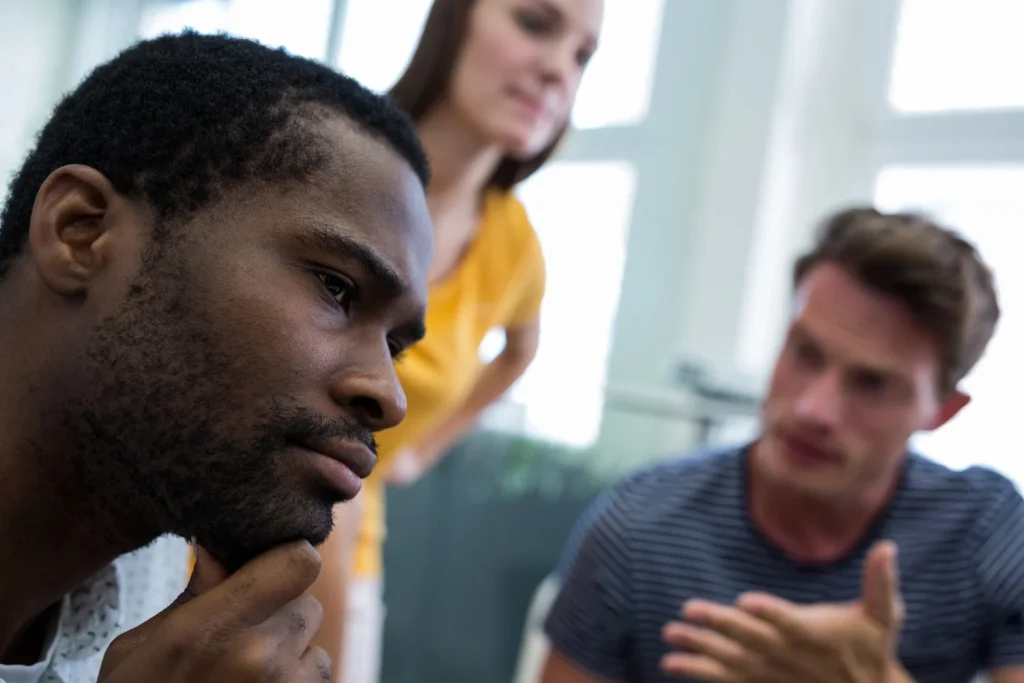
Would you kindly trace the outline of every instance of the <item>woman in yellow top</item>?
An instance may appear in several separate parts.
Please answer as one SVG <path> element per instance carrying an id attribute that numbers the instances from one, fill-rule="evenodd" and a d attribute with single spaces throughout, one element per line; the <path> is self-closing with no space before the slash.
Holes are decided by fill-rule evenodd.
<path id="1" fill-rule="evenodd" d="M 406 485 L 435 463 L 524 372 L 537 351 L 545 272 L 540 247 L 522 206 L 511 193 L 515 186 L 545 163 L 565 130 L 583 70 L 595 49 L 603 10 L 602 0 L 435 0 L 412 60 L 390 94 L 413 116 L 433 170 L 427 197 L 435 232 L 435 255 L 430 272 L 426 337 L 401 359 L 396 368 L 408 398 L 407 416 L 399 426 L 378 435 L 380 461 L 356 501 L 336 509 L 336 529 L 323 549 L 324 567 L 314 591 L 326 610 L 320 642 L 336 660 L 336 679 L 344 683 L 377 683 L 383 625 L 382 562 L 385 481 Z M 488 365 L 479 365 L 478 350 L 485 333 L 497 327 L 506 331 L 504 351 Z M 346 616 L 338 614 L 347 596 Z"/>

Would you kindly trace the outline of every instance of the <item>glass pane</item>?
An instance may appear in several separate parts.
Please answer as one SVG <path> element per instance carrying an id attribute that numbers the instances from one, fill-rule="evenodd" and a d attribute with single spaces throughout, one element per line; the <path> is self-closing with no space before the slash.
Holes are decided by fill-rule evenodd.
<path id="1" fill-rule="evenodd" d="M 542 327 L 541 346 L 534 364 L 512 391 L 511 398 L 524 406 L 525 429 L 529 435 L 578 446 L 591 445 L 598 435 L 604 399 L 604 387 L 613 325 L 618 306 L 627 240 L 636 186 L 636 174 L 632 165 L 622 162 L 553 162 L 525 182 L 519 191 L 542 245 L 547 265 L 547 287 L 541 322 Z"/>
<path id="2" fill-rule="evenodd" d="M 339 50 L 335 62 L 340 70 L 373 90 L 380 92 L 388 90 L 398 79 L 411 57 L 417 43 L 433 0 L 347 0 Z"/>
<path id="3" fill-rule="evenodd" d="M 1024 24 L 1024 3 L 1019 0 L 902 0 L 889 95 L 892 107 L 901 112 L 927 112 L 949 110 L 970 110 L 1024 107 L 1024 79 L 1020 75 L 1024 63 L 1024 41 L 1020 38 Z"/>
<path id="4" fill-rule="evenodd" d="M 649 107 L 655 63 L 660 35 L 663 0 L 607 0 L 605 8 L 601 44 L 584 78 L 573 115 L 573 124 L 580 128 L 597 128 L 606 126 L 635 124 L 645 118 Z M 396 11 L 395 0 L 348 0 L 337 62 L 340 69 L 376 91 L 386 90 L 396 81 L 411 57 L 431 5 L 431 0 L 402 0 L 401 12 Z"/>
<path id="5" fill-rule="evenodd" d="M 144 6 L 140 28 L 140 37 L 147 38 L 166 33 L 176 33 L 188 28 L 204 33 L 223 32 L 253 39 L 272 47 L 282 47 L 293 54 L 314 59 L 324 59 L 330 28 L 334 0 L 291 0 L 286 3 L 279 0 L 192 0 L 188 2 L 164 2 Z"/>
<path id="6" fill-rule="evenodd" d="M 571 121 L 576 128 L 590 129 L 616 125 L 636 125 L 646 118 L 650 103 L 656 61 L 660 39 L 664 0 L 607 0 L 605 8 L 600 45 L 589 66 L 582 82 Z"/>
<path id="7" fill-rule="evenodd" d="M 998 469 L 1022 486 L 1024 482 L 1024 463 L 1013 446 L 1020 439 L 1016 427 L 1019 418 L 1020 388 L 1024 383 L 1024 356 L 1019 352 L 1024 344 L 1024 269 L 1019 268 L 1019 256 L 1024 248 L 1024 233 L 1020 229 L 1020 220 L 1024 213 L 1024 165 L 975 167 L 953 166 L 927 167 L 894 167 L 884 170 L 876 181 L 876 203 L 884 210 L 912 209 L 924 210 L 949 225 L 957 228 L 974 243 L 995 274 L 1002 312 L 1001 321 L 985 355 L 962 384 L 973 400 L 958 416 L 938 431 L 919 435 L 914 442 L 924 453 L 950 466 L 958 468 L 980 463 Z"/>

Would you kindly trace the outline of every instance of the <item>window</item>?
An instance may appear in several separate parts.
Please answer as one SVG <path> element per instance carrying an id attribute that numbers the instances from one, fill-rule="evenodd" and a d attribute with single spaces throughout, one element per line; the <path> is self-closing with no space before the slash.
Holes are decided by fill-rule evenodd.
<path id="1" fill-rule="evenodd" d="M 143 10 L 139 33 L 142 38 L 147 38 L 166 33 L 175 33 L 190 28 L 202 33 L 223 32 L 252 39 L 272 47 L 282 47 L 295 55 L 316 59 L 324 59 L 331 26 L 334 0 L 291 0 L 286 3 L 279 0 L 191 0 L 187 2 L 168 1 L 146 5 Z"/>
<path id="2" fill-rule="evenodd" d="M 606 3 L 600 47 L 587 71 L 580 89 L 573 115 L 574 127 L 590 129 L 616 125 L 635 125 L 645 118 L 649 106 L 664 0 L 610 0 Z M 340 70 L 373 90 L 384 91 L 394 84 L 411 58 L 431 5 L 431 0 L 403 0 L 402 13 L 395 13 L 393 3 L 382 0 L 348 0 L 337 62 Z"/>
<path id="3" fill-rule="evenodd" d="M 525 430 L 529 435 L 584 447 L 596 440 L 602 416 L 606 372 L 613 325 L 618 306 L 627 239 L 636 185 L 636 171 L 626 162 L 557 162 L 548 165 L 523 184 L 519 191 L 544 250 L 547 267 L 547 287 L 541 322 L 543 334 L 537 358 L 509 397 L 524 407 Z"/>
<path id="4" fill-rule="evenodd" d="M 883 210 L 913 209 L 926 211 L 945 223 L 959 229 L 978 249 L 995 274 L 1002 311 L 1002 319 L 985 355 L 963 383 L 973 401 L 948 424 L 939 430 L 916 437 L 914 443 L 926 454 L 949 466 L 958 468 L 980 463 L 1000 470 L 1020 485 L 1024 484 L 1024 463 L 1018 456 L 1013 445 L 1018 441 L 1017 422 L 1019 418 L 1020 388 L 1024 383 L 1024 360 L 1019 351 L 1024 344 L 1024 273 L 1019 266 L 1019 256 L 1024 246 L 1024 234 L 1020 229 L 1020 218 L 1024 213 L 1024 163 L 1014 165 L 956 166 L 900 166 L 883 169 L 876 182 L 876 201 Z"/>
<path id="5" fill-rule="evenodd" d="M 887 198 L 894 203 L 928 201 L 927 207 L 943 216 L 948 204 L 976 206 L 964 188 L 952 188 L 948 196 L 925 191 L 930 179 L 947 178 L 958 168 L 973 179 L 1003 163 L 1024 164 L 1024 81 L 1018 73 L 1024 61 L 1024 43 L 1017 34 L 1024 23 L 1024 2 L 1013 0 L 845 0 L 835 3 L 796 3 L 816 6 L 806 35 L 809 53 L 794 72 L 803 82 L 791 91 L 780 88 L 782 98 L 795 97 L 783 133 L 773 133 L 769 143 L 781 146 L 772 155 L 772 166 L 763 172 L 762 207 L 748 280 L 749 286 L 743 320 L 754 333 L 740 336 L 737 362 L 750 371 L 768 374 L 775 346 L 762 343 L 763 334 L 785 330 L 791 261 L 811 243 L 816 226 L 827 214 L 848 206 Z M 835 49 L 852 35 L 859 36 L 846 49 Z M 804 73 L 804 62 L 814 63 L 813 73 Z"/>
<path id="6" fill-rule="evenodd" d="M 1024 81 L 1020 73 L 1024 60 L 1024 43 L 1019 36 L 1024 23 L 1024 2 L 1017 0 L 902 0 L 889 97 L 892 108 L 904 113 L 991 109 L 1024 107 Z"/>
<path id="7" fill-rule="evenodd" d="M 372 90 L 383 92 L 389 89 L 397 80 L 412 56 L 433 0 L 402 0 L 401 12 L 396 12 L 393 0 L 348 0 L 345 4 L 345 9 L 339 53 L 334 60 L 340 70 Z"/>
<path id="8" fill-rule="evenodd" d="M 656 57 L 660 38 L 664 0 L 609 0 L 605 6 L 600 46 L 586 72 L 578 94 L 572 120 L 576 128 L 585 129 L 638 124 L 646 117 L 650 103 Z"/>

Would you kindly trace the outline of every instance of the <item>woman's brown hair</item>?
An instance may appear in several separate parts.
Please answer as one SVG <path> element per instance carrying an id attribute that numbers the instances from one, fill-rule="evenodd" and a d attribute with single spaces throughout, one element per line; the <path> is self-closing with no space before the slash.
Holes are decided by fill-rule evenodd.
<path id="1" fill-rule="evenodd" d="M 445 97 L 468 31 L 470 12 L 475 0 L 434 0 L 419 41 L 408 66 L 389 94 L 417 122 Z M 566 125 L 550 145 L 534 157 L 523 160 L 507 157 L 503 158 L 488 183 L 489 187 L 509 190 L 541 167 L 550 157 L 566 132 Z"/>

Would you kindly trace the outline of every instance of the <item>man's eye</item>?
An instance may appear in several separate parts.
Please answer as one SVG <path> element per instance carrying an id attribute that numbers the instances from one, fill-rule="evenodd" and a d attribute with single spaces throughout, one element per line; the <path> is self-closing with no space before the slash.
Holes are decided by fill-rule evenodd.
<path id="1" fill-rule="evenodd" d="M 326 292 L 345 313 L 348 314 L 352 305 L 355 293 L 355 288 L 350 282 L 342 278 L 324 272 L 320 272 L 316 274 L 321 281 Z"/>

